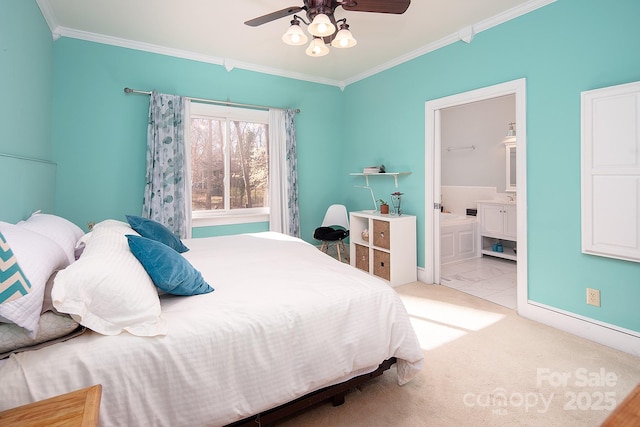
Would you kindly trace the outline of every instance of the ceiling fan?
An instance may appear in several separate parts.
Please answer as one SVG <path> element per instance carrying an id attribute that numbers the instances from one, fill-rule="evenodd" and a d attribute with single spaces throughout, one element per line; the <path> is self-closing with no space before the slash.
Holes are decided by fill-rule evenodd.
<path id="1" fill-rule="evenodd" d="M 301 21 L 309 26 L 309 32 L 315 37 L 307 50 L 307 54 L 311 56 L 323 56 L 329 51 L 325 44 L 330 44 L 335 47 L 341 48 L 350 47 L 357 43 L 351 34 L 346 23 L 346 18 L 336 20 L 334 13 L 339 6 L 348 11 L 383 13 L 394 14 L 403 14 L 408 8 L 411 0 L 346 0 L 342 1 L 332 0 L 303 0 L 303 6 L 292 6 L 246 21 L 246 25 L 256 27 L 290 15 L 294 15 L 291 26 L 283 38 L 286 44 L 301 45 L 306 43 L 307 38 L 299 27 Z M 294 14 L 305 11 L 308 22 Z"/>

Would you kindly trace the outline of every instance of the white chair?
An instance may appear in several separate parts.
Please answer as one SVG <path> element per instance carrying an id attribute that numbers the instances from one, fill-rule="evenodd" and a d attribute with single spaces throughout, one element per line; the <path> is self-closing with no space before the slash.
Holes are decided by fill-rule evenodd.
<path id="1" fill-rule="evenodd" d="M 348 255 L 343 240 L 349 236 L 349 219 L 345 205 L 333 204 L 326 211 L 322 224 L 314 232 L 314 238 L 322 242 L 320 250 L 328 254 L 328 250 L 332 243 L 335 244 L 338 260 L 342 262 L 342 252 L 348 262 Z"/>

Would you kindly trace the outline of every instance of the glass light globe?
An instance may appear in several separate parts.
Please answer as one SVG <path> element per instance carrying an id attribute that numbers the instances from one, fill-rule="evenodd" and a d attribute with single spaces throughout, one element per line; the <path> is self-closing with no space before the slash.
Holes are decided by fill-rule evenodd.
<path id="1" fill-rule="evenodd" d="M 336 29 L 335 27 L 326 14 L 319 14 L 314 17 L 312 23 L 308 26 L 308 31 L 315 36 L 322 37 L 328 36 L 334 33 Z"/>

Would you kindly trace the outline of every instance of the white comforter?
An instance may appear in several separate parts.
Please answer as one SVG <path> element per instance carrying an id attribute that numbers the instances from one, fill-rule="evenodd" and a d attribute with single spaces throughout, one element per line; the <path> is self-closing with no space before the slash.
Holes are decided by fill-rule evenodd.
<path id="1" fill-rule="evenodd" d="M 411 380 L 422 367 L 423 354 L 404 307 L 394 290 L 385 283 L 323 254 L 310 244 L 274 233 L 257 234 L 186 240 L 186 245 L 192 249 L 184 254 L 215 289 L 213 293 L 190 297 L 162 296 L 162 312 L 170 330 L 166 336 L 149 338 L 130 335 L 104 336 L 90 332 L 69 341 L 38 350 L 14 355 L 0 368 L 0 409 L 10 408 L 99 383 L 104 386 L 99 420 L 102 426 L 183 426 L 224 425 L 297 398 L 309 392 L 373 370 L 381 361 L 396 356 L 399 385 Z"/>

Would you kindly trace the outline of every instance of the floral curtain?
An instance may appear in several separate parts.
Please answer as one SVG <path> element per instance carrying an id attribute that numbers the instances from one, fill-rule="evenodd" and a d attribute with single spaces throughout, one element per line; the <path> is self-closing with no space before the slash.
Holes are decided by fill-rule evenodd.
<path id="1" fill-rule="evenodd" d="M 269 180 L 270 208 L 270 230 L 284 233 L 296 237 L 300 237 L 300 230 L 298 200 L 297 164 L 295 126 L 295 110 L 289 110 L 269 109 L 269 137 L 270 145 L 269 168 L 270 176 Z"/>
<path id="2" fill-rule="evenodd" d="M 150 96 L 150 101 L 147 137 L 147 151 L 146 182 L 144 195 L 142 216 L 155 220 L 165 225 L 177 236 L 181 238 L 191 238 L 191 193 L 189 167 L 185 145 L 185 126 L 184 122 L 186 101 L 184 97 L 174 95 L 162 94 L 153 91 Z"/>

